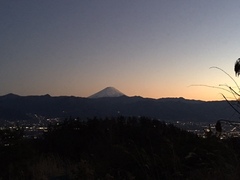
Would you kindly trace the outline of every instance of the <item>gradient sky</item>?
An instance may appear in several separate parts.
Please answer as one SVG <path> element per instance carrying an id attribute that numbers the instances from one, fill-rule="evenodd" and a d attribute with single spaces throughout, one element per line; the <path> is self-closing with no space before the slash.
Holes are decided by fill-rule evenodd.
<path id="1" fill-rule="evenodd" d="M 222 99 L 221 90 L 217 89 L 198 86 L 188 87 L 194 84 L 201 84 L 215 86 L 226 84 L 233 86 L 231 79 L 217 69 L 208 69 L 212 66 L 217 66 L 223 69 L 240 83 L 240 78 L 235 77 L 233 67 L 236 59 L 240 58 L 240 0 L 203 0 L 199 1 L 191 0 L 123 0 L 119 1 L 113 0 L 40 0 L 1 0 L 0 5 L 0 95 L 11 93 L 22 95 L 38 95 L 49 94 L 53 96 L 68 95 L 86 97 L 108 86 L 113 86 L 127 95 L 132 96 L 136 95 L 153 98 L 172 97 L 183 97 L 189 99 L 211 100 Z"/>

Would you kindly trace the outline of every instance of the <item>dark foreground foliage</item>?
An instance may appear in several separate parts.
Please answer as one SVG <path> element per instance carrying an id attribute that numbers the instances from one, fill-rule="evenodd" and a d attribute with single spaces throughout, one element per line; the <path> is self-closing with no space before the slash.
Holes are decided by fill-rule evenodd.
<path id="1" fill-rule="evenodd" d="M 49 179 L 221 179 L 239 179 L 240 161 L 240 143 L 239 139 L 229 139 L 222 142 L 216 138 L 202 139 L 193 134 L 180 129 L 172 125 L 167 125 L 163 122 L 142 117 L 138 118 L 132 117 L 128 118 L 124 117 L 119 117 L 108 119 L 92 119 L 85 121 L 69 119 L 57 126 L 53 126 L 49 127 L 49 132 L 44 135 L 43 139 L 39 140 L 32 140 L 22 139 L 19 132 L 0 132 L 0 179 L 34 179 L 38 180 Z M 3 146 L 4 136 L 8 133 L 13 133 L 11 140 L 10 146 Z"/>

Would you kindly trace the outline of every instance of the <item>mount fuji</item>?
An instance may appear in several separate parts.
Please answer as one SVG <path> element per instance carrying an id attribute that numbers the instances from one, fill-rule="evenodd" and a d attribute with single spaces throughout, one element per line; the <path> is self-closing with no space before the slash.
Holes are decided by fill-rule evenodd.
<path id="1" fill-rule="evenodd" d="M 110 97 L 115 97 L 126 96 L 126 95 L 115 88 L 113 87 L 106 87 L 106 88 L 88 97 L 91 98 L 95 98 Z"/>

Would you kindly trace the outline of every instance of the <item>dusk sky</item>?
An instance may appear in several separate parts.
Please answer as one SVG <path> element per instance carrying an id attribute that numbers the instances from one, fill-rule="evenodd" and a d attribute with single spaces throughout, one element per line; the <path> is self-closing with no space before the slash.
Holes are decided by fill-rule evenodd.
<path id="1" fill-rule="evenodd" d="M 188 99 L 217 100 L 223 99 L 220 93 L 226 93 L 227 97 L 231 98 L 231 94 L 218 89 L 189 85 L 199 84 L 215 86 L 226 84 L 235 87 L 230 78 L 217 69 L 208 69 L 212 66 L 216 66 L 226 71 L 240 84 L 240 78 L 235 77 L 233 69 L 234 63 L 240 56 L 240 1 L 236 0 L 144 0 L 58 0 L 1 0 L 0 5 L 0 95 L 11 93 L 22 95 L 40 95 L 49 94 L 56 97 L 61 95 L 87 97 L 108 86 L 112 86 L 129 96 L 139 96 L 152 98 L 173 97 L 183 97 Z"/>

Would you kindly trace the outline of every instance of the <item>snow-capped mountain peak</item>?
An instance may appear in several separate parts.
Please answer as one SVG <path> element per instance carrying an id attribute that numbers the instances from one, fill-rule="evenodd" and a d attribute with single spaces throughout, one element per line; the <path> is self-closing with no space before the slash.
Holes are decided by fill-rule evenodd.
<path id="1" fill-rule="evenodd" d="M 125 96 L 125 94 L 124 94 L 115 88 L 113 87 L 106 87 L 106 88 L 88 97 L 91 98 L 95 98 L 110 97 L 116 97 Z"/>

